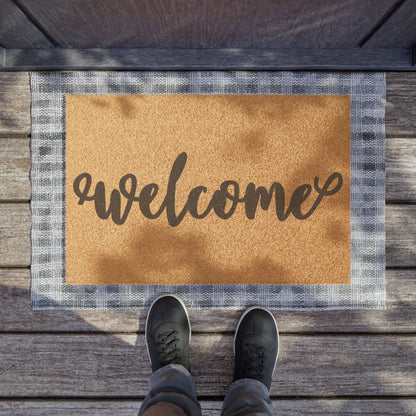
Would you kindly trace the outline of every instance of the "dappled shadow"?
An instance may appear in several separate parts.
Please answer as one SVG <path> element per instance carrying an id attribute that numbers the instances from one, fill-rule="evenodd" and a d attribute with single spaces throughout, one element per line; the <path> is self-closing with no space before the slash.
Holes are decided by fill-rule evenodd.
<path id="1" fill-rule="evenodd" d="M 284 267 L 274 260 L 267 258 L 259 258 L 247 259 L 246 264 L 240 264 L 238 268 L 228 267 L 223 267 L 210 256 L 206 237 L 197 232 L 190 232 L 178 234 L 177 230 L 160 225 L 150 224 L 137 228 L 130 238 L 129 249 L 120 256 L 103 255 L 97 256 L 96 265 L 98 269 L 97 274 L 100 278 L 100 283 L 114 283 L 118 281 L 127 283 L 166 284 L 206 284 L 214 281 L 221 284 L 262 283 L 269 283 L 273 280 L 273 276 L 278 276 L 280 281 L 285 281 L 287 274 Z"/>
<path id="2" fill-rule="evenodd" d="M 241 283 L 292 283 L 287 265 L 277 257 L 261 256 L 245 259 L 237 268 L 220 266 L 210 255 L 208 238 L 195 231 L 180 234 L 174 230 L 147 222 L 150 224 L 135 228 L 129 237 L 122 254 L 111 255 L 111 249 L 105 254 L 100 255 L 96 263 L 98 279 L 95 283 L 143 283 L 158 284 L 162 283 L 181 284 L 191 283 L 195 284 L 218 283 L 230 284 Z M 321 146 L 315 153 L 305 155 L 305 163 L 299 163 L 297 167 L 289 166 L 293 172 L 284 184 L 292 190 L 299 185 L 299 178 L 308 178 L 308 183 L 312 182 L 317 169 L 321 168 L 323 157 L 321 153 L 333 155 L 335 166 L 338 161 L 350 164 L 348 155 L 338 149 L 336 135 L 338 130 L 346 131 L 346 118 L 343 113 L 331 126 L 331 130 L 325 135 L 323 150 Z M 245 167 L 252 168 L 248 160 L 257 154 L 260 162 L 267 151 L 265 132 L 255 126 L 245 134 L 236 134 L 235 140 L 219 144 L 218 155 L 231 153 L 246 160 Z M 264 100 L 260 97 L 252 96 L 247 103 L 247 96 L 225 96 L 220 98 L 247 115 L 250 119 L 256 117 L 260 112 L 271 118 L 276 115 L 270 108 L 263 108 Z M 324 229 L 332 243 L 341 243 L 348 239 L 349 221 L 339 224 L 335 220 Z M 291 123 L 297 121 L 297 111 L 302 104 L 297 102 L 292 106 L 284 106 L 285 113 L 278 116 L 284 119 L 288 119 Z M 117 102 L 124 117 L 129 117 L 132 110 L 127 99 L 117 96 Z M 349 214 L 349 203 L 334 204 L 330 199 L 323 202 L 329 207 L 338 209 L 338 214 Z M 313 105 L 319 107 L 325 106 L 327 99 L 321 96 L 314 97 Z M 197 100 L 204 100 L 205 96 L 197 96 Z M 349 129 L 347 142 L 349 150 Z M 311 206 L 313 202 L 307 201 L 307 205 Z M 130 224 L 130 231 L 135 226 Z M 133 209 L 138 210 L 137 203 Z M 277 181 L 281 178 L 271 178 Z M 247 239 L 247 246 L 251 244 Z M 291 238 L 296 239 L 292 234 Z"/>
<path id="3" fill-rule="evenodd" d="M 105 95 L 89 95 L 88 98 L 88 102 L 92 103 L 95 107 L 102 108 L 107 107 L 113 105 L 117 106 L 120 112 L 124 117 L 128 119 L 130 118 L 134 118 L 136 109 L 134 107 L 131 103 L 129 99 L 125 98 L 130 96 L 126 95 L 116 95 L 112 97 L 111 105 L 107 99 Z M 145 97 L 142 95 L 135 95 L 136 99 L 141 97 Z"/>
<path id="4" fill-rule="evenodd" d="M 45 331 L 50 332 L 61 331 L 94 333 L 120 332 L 120 326 L 129 328 L 129 332 L 136 331 L 144 332 L 145 310 L 135 311 L 88 311 L 80 310 L 74 311 L 62 310 L 62 305 L 58 302 L 51 301 L 51 308 L 55 307 L 57 310 L 31 310 L 30 293 L 28 289 L 30 277 L 29 272 L 23 273 L 21 268 L 10 272 L 15 278 L 7 282 L 3 277 L 7 269 L 0 269 L 0 273 L 4 271 L 0 276 L 0 298 L 1 312 L 0 331 L 12 332 L 17 331 L 40 332 Z"/>

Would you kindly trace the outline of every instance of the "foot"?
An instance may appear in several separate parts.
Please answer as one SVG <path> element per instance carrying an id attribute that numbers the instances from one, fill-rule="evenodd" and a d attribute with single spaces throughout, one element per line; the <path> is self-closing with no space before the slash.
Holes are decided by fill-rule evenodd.
<path id="1" fill-rule="evenodd" d="M 173 295 L 162 295 L 155 300 L 151 306 L 147 316 L 145 332 L 147 345 L 148 354 L 151 362 L 153 372 L 166 365 L 171 364 L 178 364 L 183 365 L 190 372 L 189 345 L 191 337 L 191 331 L 189 317 L 184 303 L 177 297 Z"/>
<path id="2" fill-rule="evenodd" d="M 237 327 L 234 339 L 235 368 L 234 373 L 234 381 L 245 378 L 250 378 L 255 379 L 263 383 L 269 390 L 271 385 L 272 377 L 277 361 L 279 342 L 279 336 L 276 322 L 272 314 L 266 309 L 254 307 L 247 310 L 241 317 Z"/>

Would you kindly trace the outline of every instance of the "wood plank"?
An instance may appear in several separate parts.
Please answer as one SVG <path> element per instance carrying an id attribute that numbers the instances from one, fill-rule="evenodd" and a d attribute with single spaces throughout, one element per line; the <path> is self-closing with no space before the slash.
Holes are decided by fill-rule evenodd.
<path id="1" fill-rule="evenodd" d="M 29 173 L 30 169 L 30 157 L 29 138 L 0 138 L 0 201 L 26 201 L 30 200 L 31 193 Z"/>
<path id="2" fill-rule="evenodd" d="M 0 201 L 30 201 L 31 192 L 29 179 L 30 159 L 29 139 L 4 138 L 0 140 Z M 412 139 L 395 139 L 386 141 L 386 201 L 416 201 L 416 140 Z"/>
<path id="3" fill-rule="evenodd" d="M 98 397 L 137 397 L 147 394 L 150 373 L 144 335 L 96 335 L 2 334 L 0 338 L 0 396 L 5 397 Z M 362 335 L 313 336 L 309 335 L 282 335 L 279 360 L 271 389 L 272 396 L 312 396 L 316 397 L 410 395 L 416 395 L 416 336 Z M 191 358 L 197 393 L 202 396 L 215 396 L 224 395 L 232 379 L 233 366 L 232 335 L 218 334 L 194 334 L 191 346 Z"/>
<path id="4" fill-rule="evenodd" d="M 0 136 L 27 136 L 30 132 L 30 99 L 29 74 L 25 72 L 18 73 L 4 72 L 0 72 Z M 416 112 L 412 110 L 416 107 L 416 73 L 396 73 L 387 73 L 386 129 L 386 133 L 388 137 L 416 137 Z"/>
<path id="5" fill-rule="evenodd" d="M 0 136 L 28 136 L 30 132 L 30 104 L 31 100 L 30 96 L 29 77 L 29 73 L 22 73 L 0 72 Z"/>
<path id="6" fill-rule="evenodd" d="M 6 266 L 21 267 L 29 266 L 31 257 L 30 250 L 30 209 L 29 204 L 21 204 L 8 203 L 4 204 L 0 204 L 0 267 Z"/>
<path id="7" fill-rule="evenodd" d="M 411 416 L 416 414 L 416 400 L 400 398 L 396 399 L 352 399 L 346 398 L 329 400 L 321 399 L 298 399 L 294 400 L 280 399 L 273 399 L 273 407 L 275 415 L 296 416 L 340 416 L 382 415 L 387 416 Z M 53 415 L 66 416 L 78 416 L 82 414 L 90 416 L 137 416 L 142 400 L 107 400 L 84 400 L 80 401 L 72 400 L 14 400 L 0 401 L 0 416 L 20 415 L 43 416 Z M 220 416 L 222 401 L 209 401 L 201 400 L 202 416 Z"/>
<path id="8" fill-rule="evenodd" d="M 416 42 L 416 32 L 415 28 L 416 16 L 416 2 L 413 0 L 408 0 L 403 2 L 400 6 L 388 20 L 371 36 L 364 46 L 366 48 L 372 48 L 383 47 L 387 48 L 404 47 L 412 47 Z"/>
<path id="9" fill-rule="evenodd" d="M 386 207 L 386 257 L 387 265 L 391 267 L 414 267 L 416 263 L 416 205 L 391 205 Z"/>
<path id="10" fill-rule="evenodd" d="M 179 0 L 167 2 L 161 0 L 141 1 L 140 4 L 132 0 L 119 0 L 117 4 L 95 0 L 85 0 L 81 2 L 60 0 L 19 0 L 42 26 L 46 28 L 59 46 L 66 48 L 89 48 L 93 47 L 110 48 L 118 47 L 123 48 L 220 48 L 224 47 L 245 48 L 268 48 L 272 47 L 285 48 L 327 48 L 356 47 L 359 41 L 364 35 L 384 14 L 394 2 L 393 0 L 349 0 L 341 3 L 328 0 L 316 0 L 312 8 L 307 0 L 288 2 L 265 0 L 259 5 L 256 1 L 242 2 L 224 2 L 220 0 Z"/>
<path id="11" fill-rule="evenodd" d="M 412 52 L 410 48 L 382 49 L 362 49 L 358 48 L 340 49 L 247 49 L 238 48 L 216 49 L 175 49 L 136 48 L 132 49 L 5 49 L 5 70 L 133 70 L 374 70 L 413 71 Z"/>
<path id="12" fill-rule="evenodd" d="M 412 137 L 416 136 L 416 72 L 402 74 L 396 73 L 387 73 L 386 86 L 386 95 L 387 99 L 386 106 L 386 133 L 387 137 Z"/>
<path id="13" fill-rule="evenodd" d="M 0 247 L 0 267 L 26 267 L 30 265 L 30 215 L 29 204 L 24 204 L 4 203 L 0 205 L 0 240 L 2 243 Z M 388 267 L 416 267 L 416 205 L 388 205 L 386 208 L 386 255 Z"/>
<path id="14" fill-rule="evenodd" d="M 32 311 L 30 301 L 30 269 L 0 269 L 0 302 L 3 316 L 0 320 L 0 332 L 107 332 L 144 332 L 147 311 Z M 416 333 L 416 270 L 401 270 L 387 269 L 386 274 L 387 293 L 386 310 L 368 310 L 311 312 L 291 311 L 273 311 L 281 333 L 310 333 L 333 332 L 346 333 L 350 332 L 371 333 Z M 242 311 L 219 310 L 215 311 L 206 311 L 189 310 L 193 332 L 233 332 Z"/>
<path id="15" fill-rule="evenodd" d="M 386 153 L 385 157 L 386 169 L 386 201 L 416 201 L 416 140 L 412 139 L 406 139 L 399 138 L 386 140 Z"/>
<path id="16" fill-rule="evenodd" d="M 49 48 L 54 46 L 52 44 L 47 38 L 38 27 L 37 28 L 24 12 L 18 7 L 16 3 L 11 0 L 2 0 L 0 3 L 0 44 L 5 48 Z"/>

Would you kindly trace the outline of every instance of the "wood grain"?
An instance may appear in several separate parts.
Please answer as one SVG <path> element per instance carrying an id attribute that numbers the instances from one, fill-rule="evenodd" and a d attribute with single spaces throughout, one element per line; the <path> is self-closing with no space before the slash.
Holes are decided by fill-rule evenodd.
<path id="1" fill-rule="evenodd" d="M 391 267 L 414 267 L 416 263 L 416 205 L 391 205 L 386 207 L 386 253 L 387 265 Z"/>
<path id="2" fill-rule="evenodd" d="M 290 2 L 266 0 L 262 1 L 228 2 L 217 0 L 178 0 L 167 2 L 160 0 L 148 0 L 138 3 L 131 0 L 122 0 L 115 3 L 96 0 L 81 0 L 68 2 L 64 0 L 20 0 L 39 23 L 44 27 L 59 46 L 66 48 L 114 47 L 125 48 L 139 47 L 164 48 L 219 48 L 223 47 L 246 48 L 252 47 L 261 48 L 322 48 L 355 47 L 364 35 L 393 4 L 394 0 L 371 0 L 364 2 L 357 0 L 349 0 L 342 2 L 335 2 L 328 0 L 316 0 L 312 6 L 308 0 Z"/>
<path id="3" fill-rule="evenodd" d="M 412 138 L 408 139 L 397 138 L 388 140 L 386 142 L 385 167 L 386 165 L 386 201 L 416 201 L 416 140 Z"/>
<path id="4" fill-rule="evenodd" d="M 0 396 L 7 397 L 106 397 L 137 397 L 147 394 L 150 373 L 144 335 L 97 335 L 2 334 L 0 338 Z M 323 397 L 365 395 L 377 396 L 394 395 L 416 395 L 416 336 L 362 335 L 302 335 L 281 335 L 279 359 L 271 389 L 272 396 L 318 396 Z M 191 361 L 198 395 L 206 397 L 224 395 L 232 379 L 233 364 L 232 335 L 220 334 L 194 334 L 191 346 Z"/>
<path id="5" fill-rule="evenodd" d="M 66 311 L 62 310 L 44 311 L 32 311 L 30 300 L 30 269 L 0 269 L 0 300 L 2 315 L 0 322 L 0 332 L 112 332 L 144 332 L 147 311 Z M 281 333 L 323 333 L 327 332 L 342 333 L 354 332 L 365 333 L 416 333 L 416 270 L 403 270 L 387 269 L 386 274 L 387 293 L 386 310 L 351 310 L 316 312 L 304 311 L 273 311 Z M 211 311 L 189 310 L 193 332 L 233 332 L 242 311 L 219 310 Z"/>
<path id="6" fill-rule="evenodd" d="M 31 193 L 29 173 L 30 169 L 30 159 L 29 138 L 0 138 L 0 201 L 26 201 L 30 200 Z"/>
<path id="7" fill-rule="evenodd" d="M 0 75 L 0 136 L 28 136 L 30 133 L 30 104 L 31 100 L 29 82 L 29 73 L 20 73 L 2 72 Z"/>
<path id="8" fill-rule="evenodd" d="M 0 267 L 7 266 L 29 266 L 31 257 L 30 248 L 30 226 L 31 224 L 29 204 L 2 203 L 0 207 Z"/>
<path id="9" fill-rule="evenodd" d="M 11 0 L 2 0 L 0 3 L 0 44 L 5 48 L 49 48 L 53 46 L 44 34 L 34 25 L 17 5 Z"/>
<path id="10" fill-rule="evenodd" d="M 386 133 L 387 137 L 416 137 L 416 132 L 416 72 L 411 72 L 404 74 L 394 73 L 387 73 L 386 86 Z"/>
<path id="11" fill-rule="evenodd" d="M 364 46 L 366 48 L 374 48 L 381 47 L 386 48 L 407 47 L 409 48 L 416 44 L 416 32 L 415 28 L 416 16 L 416 2 L 412 0 L 408 0 L 403 2 L 395 12 L 369 39 Z"/>
<path id="12" fill-rule="evenodd" d="M 288 416 L 337 416 L 341 415 L 346 416 L 378 415 L 389 416 L 411 416 L 416 414 L 416 400 L 403 398 L 391 399 L 355 399 L 346 398 L 342 399 L 299 399 L 295 400 L 279 399 L 273 399 L 274 414 Z M 131 400 L 127 399 L 115 400 L 102 399 L 98 400 L 53 400 L 53 401 L 37 400 L 6 400 L 0 401 L 0 416 L 20 415 L 43 416 L 55 415 L 64 416 L 77 416 L 81 415 L 96 416 L 137 416 L 142 400 Z M 207 401 L 201 400 L 202 416 L 220 416 L 222 401 L 214 400 Z"/>
<path id="13" fill-rule="evenodd" d="M 26 267 L 30 265 L 30 215 L 29 204 L 11 203 L 0 204 L 0 240 L 2 243 L 0 247 L 0 267 Z M 387 235 L 386 244 L 387 267 L 391 267 L 403 266 L 410 267 L 416 267 L 416 205 L 388 205 L 386 208 L 386 231 Z"/>
<path id="14" fill-rule="evenodd" d="M 29 138 L 0 138 L 0 201 L 5 201 L 26 202 L 30 200 L 31 193 L 29 177 L 30 165 L 30 159 Z M 386 201 L 416 201 L 416 142 L 413 138 L 401 139 L 387 140 L 386 145 Z"/>

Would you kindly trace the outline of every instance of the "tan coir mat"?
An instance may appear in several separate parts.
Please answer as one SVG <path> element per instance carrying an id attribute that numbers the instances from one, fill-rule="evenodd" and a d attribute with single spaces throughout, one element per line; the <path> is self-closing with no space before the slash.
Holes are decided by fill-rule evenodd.
<path id="1" fill-rule="evenodd" d="M 66 284 L 346 284 L 350 282 L 350 96 L 344 95 L 66 95 L 66 192 Z"/>

